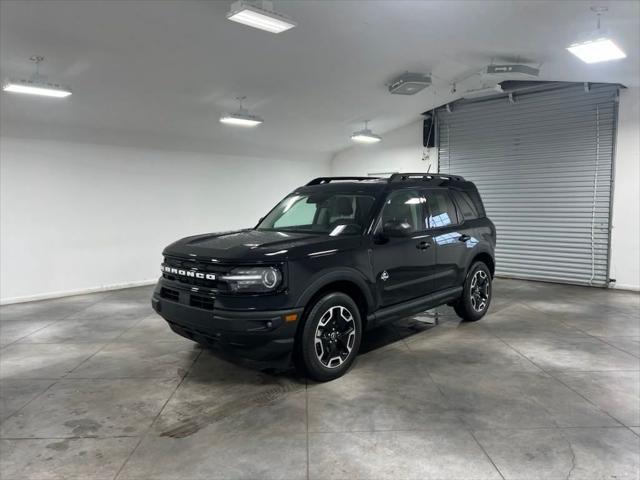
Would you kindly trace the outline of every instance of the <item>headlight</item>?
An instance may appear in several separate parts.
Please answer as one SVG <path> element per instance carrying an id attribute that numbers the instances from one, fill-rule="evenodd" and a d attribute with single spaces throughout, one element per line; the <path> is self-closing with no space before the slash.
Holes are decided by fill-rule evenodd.
<path id="1" fill-rule="evenodd" d="M 257 293 L 274 291 L 280 284 L 282 280 L 282 274 L 277 268 L 271 267 L 241 267 L 232 269 L 228 274 L 220 276 L 220 280 L 227 282 L 231 291 L 236 292 Z"/>

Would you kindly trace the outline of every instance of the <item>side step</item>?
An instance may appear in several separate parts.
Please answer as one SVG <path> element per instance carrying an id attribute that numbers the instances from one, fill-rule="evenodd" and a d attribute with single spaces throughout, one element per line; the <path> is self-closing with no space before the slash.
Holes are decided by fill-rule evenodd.
<path id="1" fill-rule="evenodd" d="M 428 325 L 435 326 L 439 325 L 440 321 L 440 315 L 438 311 L 436 306 L 433 314 L 428 313 L 432 310 L 428 310 L 419 314 L 417 314 L 411 317 L 416 323 Z"/>
<path id="2" fill-rule="evenodd" d="M 451 300 L 457 299 L 462 294 L 463 286 L 449 288 L 403 303 L 383 308 L 372 314 L 367 317 L 369 327 L 380 325 L 386 321 L 408 316 L 414 315 L 443 304 Z"/>

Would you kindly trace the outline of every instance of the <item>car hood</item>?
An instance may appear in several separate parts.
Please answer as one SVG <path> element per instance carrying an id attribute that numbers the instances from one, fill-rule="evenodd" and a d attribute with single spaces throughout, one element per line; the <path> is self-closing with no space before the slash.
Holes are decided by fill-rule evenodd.
<path id="1" fill-rule="evenodd" d="M 166 247 L 163 254 L 191 258 L 201 258 L 210 260 L 246 262 L 259 261 L 282 261 L 321 253 L 330 250 L 343 250 L 353 248 L 360 244 L 362 237 L 358 235 L 338 237 L 332 237 L 326 234 L 315 234 L 247 229 L 236 231 L 204 234 L 184 238 Z"/>

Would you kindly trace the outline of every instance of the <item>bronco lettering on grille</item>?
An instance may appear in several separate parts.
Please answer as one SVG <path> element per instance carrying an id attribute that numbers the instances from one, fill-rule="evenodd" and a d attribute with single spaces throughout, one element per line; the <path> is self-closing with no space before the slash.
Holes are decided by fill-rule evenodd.
<path id="1" fill-rule="evenodd" d="M 207 273 L 199 272 L 196 270 L 188 270 L 172 267 L 165 265 L 161 265 L 161 272 L 181 276 L 209 280 L 216 280 L 216 274 L 212 273 Z"/>

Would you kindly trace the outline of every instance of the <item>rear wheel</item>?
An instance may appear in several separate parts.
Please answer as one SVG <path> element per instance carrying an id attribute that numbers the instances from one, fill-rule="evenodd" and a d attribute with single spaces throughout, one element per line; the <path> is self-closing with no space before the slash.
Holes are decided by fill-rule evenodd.
<path id="1" fill-rule="evenodd" d="M 477 262 L 472 265 L 465 280 L 462 296 L 454 306 L 456 313 L 463 319 L 467 321 L 476 321 L 482 318 L 486 313 L 490 305 L 492 292 L 492 282 L 490 270 L 484 262 Z"/>
<path id="2" fill-rule="evenodd" d="M 352 298 L 345 294 L 338 292 L 333 292 L 322 297 L 311 307 L 298 342 L 299 359 L 306 374 L 314 380 L 324 382 L 340 377 L 348 370 L 355 359 L 360 345 L 362 333 L 361 320 L 359 310 Z"/>

